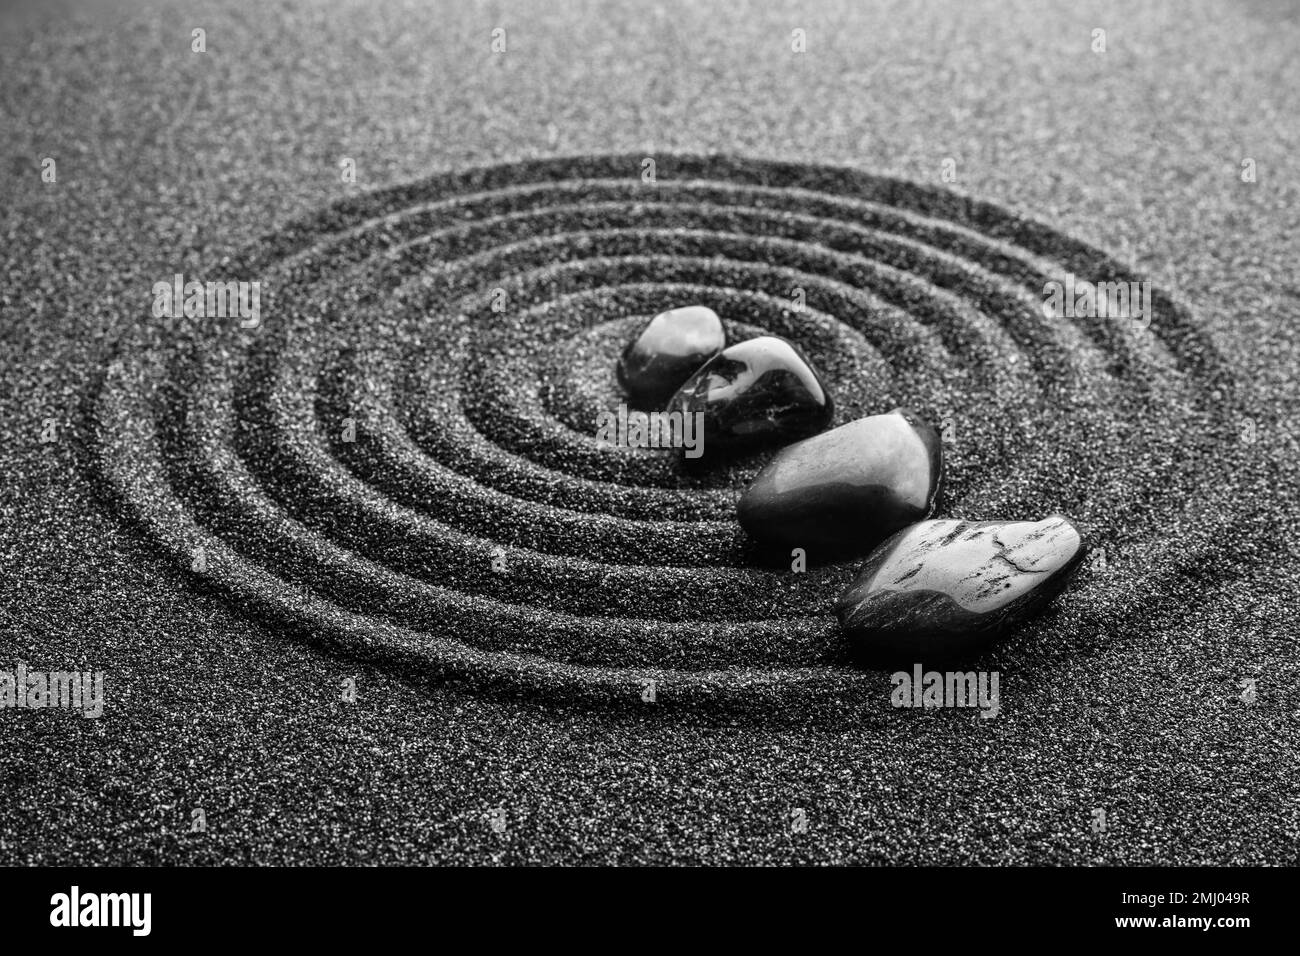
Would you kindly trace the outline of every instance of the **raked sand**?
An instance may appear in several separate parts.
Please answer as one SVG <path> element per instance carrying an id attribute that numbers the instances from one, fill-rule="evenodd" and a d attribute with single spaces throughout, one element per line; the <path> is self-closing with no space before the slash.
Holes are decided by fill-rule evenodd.
<path id="1" fill-rule="evenodd" d="M 798 11 L 482 12 L 264 8 L 201 18 L 178 4 L 108 15 L 5 14 L 4 298 L 1 302 L 0 668 L 103 671 L 105 715 L 95 720 L 56 710 L 2 711 L 0 862 L 1294 862 L 1295 639 L 1296 345 L 1294 19 L 1266 4 L 1174 18 L 1103 5 L 1015 19 L 996 8 Z M 613 363 L 641 320 L 690 301 L 717 309 L 732 340 L 772 332 L 797 341 L 836 396 L 836 424 L 905 404 L 945 430 L 948 478 L 937 515 L 980 520 L 1070 515 L 1098 556 L 1040 620 L 969 665 L 1000 674 L 1000 713 L 894 709 L 889 674 L 849 663 L 830 610 L 857 563 L 811 556 L 806 574 L 749 545 L 734 519 L 735 497 L 765 459 L 685 472 L 666 456 L 599 446 L 594 419 L 620 402 Z M 260 321 L 154 318 L 152 288 L 176 275 L 261 282 Z M 1042 286 L 1070 275 L 1150 284 L 1151 321 L 1044 317 Z M 1089 49 L 1094 26 L 1108 28 L 1107 53 Z M 494 26 L 507 28 L 507 52 L 489 50 Z M 207 53 L 190 52 L 192 28 L 206 29 Z M 1257 183 L 1240 181 L 1242 158 L 1257 160 Z M 793 28 L 807 31 L 808 53 L 790 51 Z M 42 158 L 56 158 L 57 182 L 41 182 Z"/>

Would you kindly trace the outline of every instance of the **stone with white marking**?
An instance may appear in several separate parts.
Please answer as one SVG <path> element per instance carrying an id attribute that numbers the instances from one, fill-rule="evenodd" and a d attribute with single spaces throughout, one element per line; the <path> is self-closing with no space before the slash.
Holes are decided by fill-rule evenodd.
<path id="1" fill-rule="evenodd" d="M 775 336 L 763 336 L 731 345 L 703 365 L 670 399 L 666 411 L 700 415 L 706 453 L 711 449 L 732 453 L 748 453 L 763 445 L 783 445 L 825 430 L 834 416 L 832 398 L 812 364 L 793 343 Z"/>
<path id="2" fill-rule="evenodd" d="M 1034 522 L 930 520 L 907 527 L 880 545 L 872 554 L 834 608 L 848 637 L 858 649 L 881 655 L 929 661 L 937 657 L 962 654 L 1014 630 L 1039 611 L 1062 589 L 1087 552 L 1080 532 L 1070 520 L 1059 514 Z"/>

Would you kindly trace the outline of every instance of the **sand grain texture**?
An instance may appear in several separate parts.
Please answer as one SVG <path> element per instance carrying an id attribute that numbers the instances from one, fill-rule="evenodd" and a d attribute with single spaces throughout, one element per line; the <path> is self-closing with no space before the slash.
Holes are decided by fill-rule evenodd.
<path id="1" fill-rule="evenodd" d="M 4 280 L 0 407 L 0 667 L 104 669 L 110 702 L 99 722 L 57 712 L 2 712 L 0 862 L 1296 862 L 1295 490 L 1296 240 L 1295 20 L 1259 4 L 1171 19 L 1107 6 L 1020 18 L 990 10 L 750 11 L 740 20 L 666 5 L 661 13 L 386 11 L 260 7 L 254 19 L 191 13 L 183 4 L 53 18 L 32 8 L 5 13 Z M 991 521 L 1068 513 L 1107 562 L 1086 569 L 1045 616 L 975 665 L 1001 672 L 1002 715 L 891 709 L 888 676 L 844 661 L 830 608 L 857 565 L 815 562 L 800 576 L 750 547 L 734 520 L 734 499 L 764 459 L 684 475 L 667 457 L 596 447 L 594 414 L 618 403 L 613 363 L 631 333 L 654 312 L 689 301 L 716 308 L 734 339 L 774 332 L 800 344 L 834 390 L 837 424 L 903 404 L 952 427 L 942 516 Z M 174 273 L 263 281 L 263 327 L 151 319 L 150 286 Z M 1062 273 L 1154 281 L 1152 324 L 1043 318 L 1041 286 Z M 1093 21 L 1112 25 L 1109 61 L 1086 49 Z M 792 24 L 816 41 L 803 59 L 788 52 Z M 512 38 L 503 57 L 487 52 L 497 18 Z M 211 52 L 188 53 L 191 26 L 206 26 Z M 1240 156 L 1257 156 L 1260 182 L 1239 182 Z M 338 157 L 357 159 L 358 184 L 339 182 Z M 41 184 L 39 160 L 58 157 L 59 183 Z M 947 155 L 958 156 L 958 184 L 937 181 Z M 644 156 L 655 156 L 657 185 L 640 180 Z M 39 443 L 46 418 L 59 423 L 59 442 Z M 808 833 L 790 832 L 795 808 L 808 811 Z M 188 832 L 197 806 L 210 829 Z M 1111 829 L 1089 832 L 1099 806 Z"/>

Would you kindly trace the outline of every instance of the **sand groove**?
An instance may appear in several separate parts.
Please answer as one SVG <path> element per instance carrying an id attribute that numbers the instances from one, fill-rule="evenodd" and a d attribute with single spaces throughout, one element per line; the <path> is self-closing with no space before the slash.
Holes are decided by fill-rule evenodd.
<path id="1" fill-rule="evenodd" d="M 837 424 L 904 403 L 951 430 L 949 481 L 942 514 L 984 520 L 1069 512 L 1094 544 L 1126 550 L 1155 592 L 1175 553 L 1199 553 L 1176 533 L 1155 534 L 1214 476 L 1205 462 L 1192 462 L 1179 434 L 1231 429 L 1231 377 L 1187 310 L 1158 289 L 1150 327 L 1115 319 L 1044 319 L 1042 284 L 1071 272 L 1094 279 L 1138 279 L 1101 251 L 995 206 L 945 191 L 841 169 L 716 157 L 658 157 L 658 185 L 640 183 L 640 156 L 600 156 L 496 166 L 427 180 L 348 200 L 276 232 L 209 276 L 263 282 L 263 327 L 249 332 L 221 319 L 164 327 L 146 315 L 107 373 L 91 408 L 99 477 L 117 505 L 185 570 L 201 546 L 207 565 L 194 576 L 265 620 L 357 654 L 505 692 L 636 703 L 650 678 L 662 703 L 722 700 L 766 706 L 790 694 L 851 701 L 876 677 L 839 664 L 831 606 L 855 564 L 817 564 L 799 576 L 752 553 L 733 518 L 734 499 L 762 460 L 687 476 L 661 455 L 599 447 L 593 439 L 595 413 L 619 404 L 613 361 L 637 323 L 665 307 L 700 301 L 724 315 L 732 339 L 773 331 L 797 341 L 821 369 L 837 398 Z M 1135 596 L 1086 575 L 1026 640 L 1069 643 L 1071 628 L 1118 622 Z M 793 289 L 804 289 L 806 308 L 792 307 Z"/>

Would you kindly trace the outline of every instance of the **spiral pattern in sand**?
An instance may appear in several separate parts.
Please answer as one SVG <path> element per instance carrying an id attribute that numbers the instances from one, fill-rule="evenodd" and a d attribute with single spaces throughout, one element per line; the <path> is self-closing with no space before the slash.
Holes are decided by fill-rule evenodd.
<path id="1" fill-rule="evenodd" d="M 262 326 L 246 331 L 233 318 L 162 322 L 144 315 L 93 396 L 96 465 L 119 506 L 187 571 L 269 623 L 375 660 L 487 689 L 585 701 L 640 701 L 650 680 L 658 702 L 730 701 L 769 707 L 792 695 L 851 701 L 868 676 L 844 661 L 831 608 L 855 563 L 812 564 L 805 574 L 759 559 L 734 520 L 735 499 L 763 459 L 686 475 L 669 454 L 605 447 L 595 442 L 595 415 L 622 402 L 613 371 L 618 352 L 650 314 L 678 305 L 704 303 L 724 317 L 730 340 L 771 332 L 794 340 L 819 368 L 837 400 L 837 424 L 906 404 L 944 428 L 949 462 L 942 514 L 981 519 L 1071 514 L 1092 543 L 1139 556 L 1152 589 L 1167 572 L 1181 512 L 1214 470 L 1188 461 L 1180 432 L 1230 426 L 1230 376 L 1186 309 L 1157 288 L 1150 326 L 1116 319 L 1046 319 L 1042 285 L 1071 273 L 1094 280 L 1140 279 L 1105 254 L 1037 222 L 956 193 L 839 168 L 718 157 L 656 156 L 656 183 L 643 181 L 641 155 L 531 161 L 441 176 L 348 200 L 278 231 L 200 279 L 261 281 Z M 1085 576 L 1028 637 L 1069 644 L 1068 626 L 1118 621 L 1141 592 L 1119 599 L 1104 575 Z"/>

